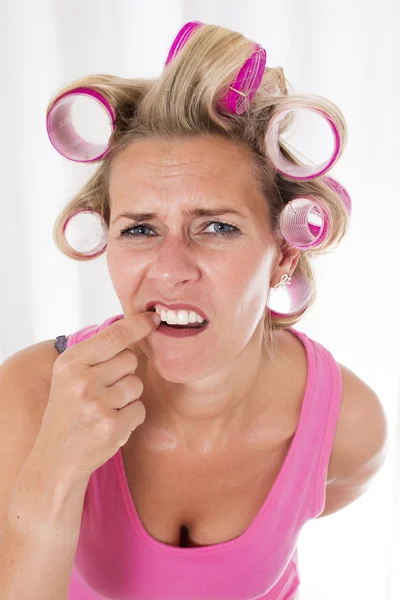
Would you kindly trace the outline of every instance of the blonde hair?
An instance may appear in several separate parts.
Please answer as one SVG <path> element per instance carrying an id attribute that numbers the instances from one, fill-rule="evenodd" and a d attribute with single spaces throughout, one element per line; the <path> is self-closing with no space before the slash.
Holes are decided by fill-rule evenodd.
<path id="1" fill-rule="evenodd" d="M 136 140 L 161 137 L 172 138 L 183 136 L 218 135 L 243 145 L 251 150 L 255 178 L 267 204 L 271 226 L 279 246 L 284 241 L 279 226 L 280 213 L 286 204 L 295 197 L 316 196 L 329 216 L 328 234 L 321 246 L 302 251 L 293 276 L 300 275 L 310 285 L 310 302 L 300 314 L 284 316 L 271 314 L 266 309 L 264 325 L 264 343 L 267 350 L 274 352 L 277 330 L 293 326 L 314 303 L 316 292 L 314 276 L 311 265 L 311 257 L 334 251 L 348 230 L 349 216 L 342 202 L 321 177 L 306 181 L 292 181 L 281 176 L 266 157 L 264 141 L 268 124 L 276 109 L 286 106 L 314 106 L 327 113 L 338 128 L 343 152 L 347 137 L 346 125 L 341 111 L 327 99 L 319 96 L 289 94 L 282 68 L 266 68 L 260 86 L 247 111 L 240 115 L 223 112 L 217 108 L 218 100 L 227 93 L 229 86 L 254 49 L 253 42 L 239 33 L 214 25 L 203 25 L 195 31 L 177 55 L 156 79 L 126 79 L 107 74 L 89 75 L 75 81 L 57 92 L 48 104 L 47 112 L 58 96 L 77 87 L 85 86 L 97 90 L 107 98 L 116 112 L 115 127 L 109 141 L 110 149 L 91 178 L 63 209 L 55 222 L 53 233 L 55 244 L 63 254 L 75 260 L 90 260 L 94 259 L 73 251 L 66 242 L 63 233 L 64 224 L 72 214 L 84 208 L 98 212 L 109 227 L 110 219 L 109 183 L 112 160 L 125 148 Z M 301 164 L 280 139 L 280 148 L 285 157 L 296 164 Z M 290 111 L 280 123 L 280 134 L 284 133 L 293 120 Z"/>

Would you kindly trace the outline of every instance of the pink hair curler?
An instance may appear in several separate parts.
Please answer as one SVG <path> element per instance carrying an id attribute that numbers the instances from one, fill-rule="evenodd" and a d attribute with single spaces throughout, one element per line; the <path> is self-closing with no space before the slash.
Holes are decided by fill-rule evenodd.
<path id="1" fill-rule="evenodd" d="M 284 176 L 290 179 L 299 180 L 306 180 L 313 179 L 322 175 L 332 168 L 339 156 L 341 145 L 341 141 L 338 128 L 328 114 L 316 107 L 311 108 L 307 105 L 296 105 L 291 108 L 286 105 L 284 108 L 278 108 L 271 118 L 265 136 L 265 144 L 266 152 L 278 171 Z M 331 156 L 323 164 L 316 166 L 298 165 L 294 164 L 286 158 L 280 150 L 278 141 L 279 129 L 279 123 L 290 110 L 302 109 L 302 108 L 310 110 L 317 113 L 325 119 L 330 126 L 333 133 L 334 141 L 334 148 Z"/>
<path id="2" fill-rule="evenodd" d="M 229 86 L 229 92 L 221 99 L 219 104 L 225 108 L 230 112 L 237 114 L 242 114 L 247 110 L 259 87 L 264 73 L 266 62 L 266 50 L 259 45 L 255 43 L 255 49 L 253 53 L 245 63 L 231 86 Z"/>
<path id="3" fill-rule="evenodd" d="M 77 96 L 83 95 L 97 103 L 102 109 L 106 111 L 112 133 L 114 128 L 115 112 L 111 105 L 103 95 L 94 89 L 84 87 L 80 87 L 65 93 L 56 99 L 47 112 L 46 122 L 47 132 L 50 140 L 55 149 L 63 156 L 70 160 L 78 162 L 94 162 L 103 158 L 107 153 L 109 149 L 109 139 L 103 144 L 92 144 L 81 137 L 75 130 L 72 124 L 71 113 L 72 103 Z"/>
<path id="4" fill-rule="evenodd" d="M 105 157 L 109 150 L 109 140 L 115 127 L 116 112 L 104 95 L 94 89 L 86 87 L 78 87 L 63 94 L 55 99 L 48 111 L 46 117 L 46 126 L 49 139 L 53 146 L 63 157 L 76 162 L 90 163 L 98 161 Z M 240 114 L 244 112 L 257 91 L 263 76 L 266 59 L 266 51 L 257 44 L 252 55 L 243 66 L 226 96 L 220 102 L 221 106 L 230 111 Z M 109 121 L 110 133 L 108 140 L 100 144 L 91 143 L 78 134 L 72 123 L 71 109 L 74 100 L 78 96 L 83 96 L 97 103 L 100 108 L 105 111 Z M 171 45 L 165 65 L 169 64 L 184 45 L 195 30 L 204 23 L 197 20 L 184 24 Z"/>
<path id="5" fill-rule="evenodd" d="M 241 114 L 247 110 L 251 101 L 256 93 L 261 82 L 264 73 L 266 62 L 266 51 L 259 44 L 255 44 L 255 49 L 251 56 L 246 61 L 235 79 L 229 87 L 229 91 L 219 102 L 219 107 L 236 114 Z M 170 48 L 165 65 L 168 65 L 183 47 L 194 31 L 204 23 L 197 21 L 193 21 L 185 24 L 177 34 Z"/>
<path id="6" fill-rule="evenodd" d="M 84 209 L 78 211 L 69 217 L 63 227 L 63 231 L 65 239 L 70 248 L 76 252 L 88 257 L 97 257 L 104 251 L 107 244 L 108 236 L 108 231 L 103 219 L 99 213 L 88 209 Z"/>
<path id="7" fill-rule="evenodd" d="M 191 36 L 192 34 L 199 26 L 204 25 L 204 23 L 199 21 L 193 21 L 185 24 L 180 30 L 176 36 L 171 46 L 166 60 L 165 65 L 166 66 L 172 61 Z"/>
<path id="8" fill-rule="evenodd" d="M 325 176 L 324 179 L 325 183 L 334 191 L 335 191 L 342 201 L 349 215 L 353 214 L 352 213 L 352 203 L 351 198 L 348 192 L 344 186 L 335 179 L 331 177 Z"/>
<path id="9" fill-rule="evenodd" d="M 267 305 L 268 310 L 274 315 L 279 316 L 289 316 L 296 315 L 303 312 L 310 303 L 311 295 L 311 289 L 307 281 L 304 277 L 298 274 L 291 276 L 291 280 L 287 281 L 287 285 L 277 288 L 270 288 Z"/>
<path id="10" fill-rule="evenodd" d="M 320 245 L 327 235 L 328 215 L 316 198 L 307 197 L 296 198 L 288 203 L 280 214 L 280 225 L 281 233 L 289 244 L 297 248 L 304 250 Z"/>

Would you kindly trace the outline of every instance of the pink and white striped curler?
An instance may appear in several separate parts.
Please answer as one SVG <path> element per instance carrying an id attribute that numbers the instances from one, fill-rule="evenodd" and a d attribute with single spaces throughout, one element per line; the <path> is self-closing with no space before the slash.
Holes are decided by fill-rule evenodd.
<path id="1" fill-rule="evenodd" d="M 46 121 L 47 132 L 50 140 L 55 149 L 63 156 L 70 160 L 78 162 L 94 162 L 103 158 L 107 153 L 109 149 L 109 139 L 114 128 L 115 112 L 113 108 L 106 98 L 100 93 L 92 88 L 80 87 L 65 93 L 56 99 L 47 112 Z M 73 126 L 71 116 L 71 110 L 73 102 L 77 96 L 84 96 L 96 102 L 101 109 L 105 110 L 108 118 L 111 130 L 108 140 L 103 144 L 92 144 L 81 137 L 76 131 Z"/>
<path id="2" fill-rule="evenodd" d="M 274 315 L 279 316 L 287 316 L 296 315 L 303 312 L 310 302 L 311 296 L 311 289 L 306 279 L 302 276 L 298 274 L 292 274 L 290 283 L 279 289 L 271 288 L 270 287 L 267 305 L 268 310 Z"/>
<path id="3" fill-rule="evenodd" d="M 88 257 L 97 257 L 103 252 L 107 244 L 108 236 L 108 231 L 103 219 L 99 213 L 86 209 L 78 211 L 69 217 L 63 227 L 63 231 L 65 239 L 70 248 L 76 252 Z"/>
<path id="4" fill-rule="evenodd" d="M 344 186 L 335 179 L 331 177 L 325 176 L 323 179 L 332 190 L 335 191 L 342 201 L 349 215 L 353 214 L 352 213 L 352 203 L 351 198 L 348 192 Z"/>
<path id="5" fill-rule="evenodd" d="M 266 50 L 256 43 L 254 52 L 244 64 L 235 80 L 229 88 L 229 91 L 220 101 L 218 105 L 235 114 L 242 114 L 247 110 L 259 87 L 264 73 L 266 62 Z"/>
<path id="6" fill-rule="evenodd" d="M 169 51 L 165 64 L 166 67 L 175 57 L 191 36 L 192 34 L 199 26 L 204 25 L 204 23 L 199 21 L 192 21 L 185 24 L 179 31 L 174 39 Z"/>
<path id="7" fill-rule="evenodd" d="M 328 228 L 328 214 L 316 198 L 305 196 L 306 197 L 296 198 L 288 203 L 280 214 L 280 225 L 281 233 L 289 244 L 297 248 L 304 250 L 314 247 L 319 246 L 326 237 Z"/>
<path id="8" fill-rule="evenodd" d="M 339 156 L 341 145 L 341 141 L 338 128 L 328 114 L 316 107 L 311 108 L 310 106 L 297 104 L 291 108 L 286 104 L 284 108 L 278 108 L 271 118 L 265 136 L 265 145 L 266 153 L 278 171 L 284 176 L 290 179 L 297 180 L 306 180 L 313 179 L 322 175 L 332 168 Z M 323 164 L 316 166 L 298 165 L 294 164 L 286 158 L 280 150 L 278 138 L 279 134 L 279 123 L 289 111 L 297 109 L 307 109 L 317 113 L 327 121 L 330 126 L 333 133 L 334 141 L 334 148 L 331 156 Z"/>

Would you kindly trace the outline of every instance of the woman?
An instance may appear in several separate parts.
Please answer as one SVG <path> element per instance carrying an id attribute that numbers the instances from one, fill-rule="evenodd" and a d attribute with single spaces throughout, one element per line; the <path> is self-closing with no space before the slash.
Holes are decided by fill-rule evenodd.
<path id="1" fill-rule="evenodd" d="M 63 253 L 76 260 L 91 260 L 105 251 L 111 279 L 124 313 L 58 338 L 55 345 L 60 357 L 49 356 L 49 363 L 66 366 L 76 349 L 100 348 L 124 339 L 122 346 L 137 357 L 135 376 L 143 383 L 135 397 L 142 416 L 117 450 L 91 470 L 81 490 L 80 525 L 68 598 L 247 599 L 289 600 L 298 596 L 300 584 L 296 541 L 306 521 L 334 512 L 356 499 L 383 463 L 386 438 L 384 413 L 376 394 L 320 344 L 292 327 L 314 302 L 315 290 L 310 258 L 336 247 L 345 235 L 351 210 L 350 198 L 339 183 L 325 175 L 342 153 L 347 131 L 340 111 L 326 99 L 289 95 L 281 68 L 265 68 L 265 50 L 234 31 L 193 21 L 182 28 L 172 44 L 163 73 L 157 80 L 124 79 L 107 75 L 87 76 L 57 94 L 48 107 L 48 132 L 54 147 L 67 158 L 82 162 L 102 161 L 88 183 L 60 214 L 54 230 L 56 244 Z M 319 167 L 308 167 L 297 160 L 279 137 L 291 121 L 291 107 L 316 109 L 330 124 L 336 144 L 331 158 Z M 106 108 L 114 129 L 106 147 L 87 145 L 74 133 L 68 120 L 69 101 L 77 93 L 89 95 Z M 99 235 L 92 248 L 76 249 L 67 230 L 81 216 L 97 219 Z M 164 323 L 131 339 L 121 328 L 148 311 L 156 311 Z M 271 291 L 280 289 L 290 284 L 290 312 L 270 309 Z M 311 224 L 311 214 L 320 218 L 320 225 Z M 49 411 L 43 422 L 50 431 Z"/>

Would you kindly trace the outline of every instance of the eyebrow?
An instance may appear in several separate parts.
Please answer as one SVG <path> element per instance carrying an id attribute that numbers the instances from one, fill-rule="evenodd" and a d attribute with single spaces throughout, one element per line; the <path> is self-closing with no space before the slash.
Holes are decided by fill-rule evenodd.
<path id="1" fill-rule="evenodd" d="M 237 210 L 233 208 L 225 207 L 220 207 L 217 209 L 200 208 L 192 209 L 187 211 L 183 211 L 184 216 L 189 216 L 194 215 L 198 217 L 210 216 L 214 216 L 231 213 L 237 215 L 241 217 L 246 218 L 244 214 Z M 124 217 L 139 221 L 149 220 L 153 219 L 157 217 L 157 213 L 142 213 L 124 212 L 117 216 L 112 222 L 113 223 L 119 219 Z"/>

